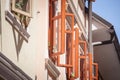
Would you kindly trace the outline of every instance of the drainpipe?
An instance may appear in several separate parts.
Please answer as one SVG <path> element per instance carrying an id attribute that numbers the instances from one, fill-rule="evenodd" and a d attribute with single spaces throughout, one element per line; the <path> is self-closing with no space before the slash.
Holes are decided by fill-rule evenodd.
<path id="1" fill-rule="evenodd" d="M 93 72 L 92 74 L 93 69 L 92 71 L 92 66 L 93 58 L 92 60 L 93 56 L 93 51 L 92 40 L 92 0 L 88 0 L 88 44 L 89 42 L 88 46 L 89 58 L 89 80 L 92 80 L 93 78 L 93 74 L 92 76 Z M 91 52 L 92 54 L 92 55 L 90 54 Z"/>
<path id="2" fill-rule="evenodd" d="M 89 45 L 88 49 L 90 53 L 93 53 L 92 38 L 92 0 L 88 0 L 88 39 Z"/>

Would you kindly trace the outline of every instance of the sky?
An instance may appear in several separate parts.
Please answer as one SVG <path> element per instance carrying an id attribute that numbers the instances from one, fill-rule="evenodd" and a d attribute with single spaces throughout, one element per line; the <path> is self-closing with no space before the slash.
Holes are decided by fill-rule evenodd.
<path id="1" fill-rule="evenodd" d="M 95 12 L 96 13 L 103 18 L 109 22 L 113 25 L 116 32 L 117 36 L 119 40 L 120 43 L 120 0 L 94 0 L 96 1 L 91 4 L 93 4 L 92 8 L 94 13 Z"/>

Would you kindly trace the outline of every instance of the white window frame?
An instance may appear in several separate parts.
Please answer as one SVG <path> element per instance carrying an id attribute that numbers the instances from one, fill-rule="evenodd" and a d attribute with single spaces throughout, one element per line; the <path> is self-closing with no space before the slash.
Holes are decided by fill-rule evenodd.
<path id="1" fill-rule="evenodd" d="M 15 7 L 15 4 L 16 0 L 12 0 L 12 9 L 13 11 L 24 15 L 30 17 L 32 17 L 32 0 L 27 0 L 31 2 L 28 3 L 30 4 L 29 8 L 29 12 L 26 12 Z"/>

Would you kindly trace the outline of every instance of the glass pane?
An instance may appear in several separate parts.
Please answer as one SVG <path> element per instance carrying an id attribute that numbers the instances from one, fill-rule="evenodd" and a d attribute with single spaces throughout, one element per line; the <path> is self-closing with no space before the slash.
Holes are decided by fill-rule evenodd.
<path id="1" fill-rule="evenodd" d="M 31 17 L 32 16 L 31 12 L 32 4 L 32 0 L 12 0 L 12 11 L 19 13 L 26 16 Z"/>
<path id="2" fill-rule="evenodd" d="M 15 7 L 18 9 L 22 10 L 26 12 L 30 12 L 30 0 L 15 0 Z"/>

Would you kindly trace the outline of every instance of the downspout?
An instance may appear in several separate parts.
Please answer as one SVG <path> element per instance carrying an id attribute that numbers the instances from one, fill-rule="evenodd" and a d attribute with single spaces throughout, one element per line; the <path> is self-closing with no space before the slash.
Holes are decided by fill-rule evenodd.
<path id="1" fill-rule="evenodd" d="M 88 45 L 89 59 L 89 80 L 93 80 L 94 79 L 98 80 L 98 64 L 96 63 L 94 63 L 93 51 L 92 38 L 92 2 L 96 0 L 88 0 L 88 39 L 89 45 Z M 93 69 L 93 65 L 96 66 L 96 70 Z M 96 74 L 93 76 L 93 75 L 95 71 Z"/>
<path id="2" fill-rule="evenodd" d="M 92 0 L 88 0 L 88 43 L 89 41 L 88 49 L 89 53 L 93 53 L 92 38 Z"/>
<path id="3" fill-rule="evenodd" d="M 93 78 L 93 74 L 92 76 L 93 72 L 92 74 L 93 69 L 92 71 L 92 66 L 93 58 L 92 60 L 93 56 L 93 52 L 92 39 L 92 0 L 88 0 L 88 44 L 89 42 L 88 46 L 89 58 L 89 80 L 92 80 Z M 92 53 L 92 54 L 91 55 L 91 53 Z"/>

